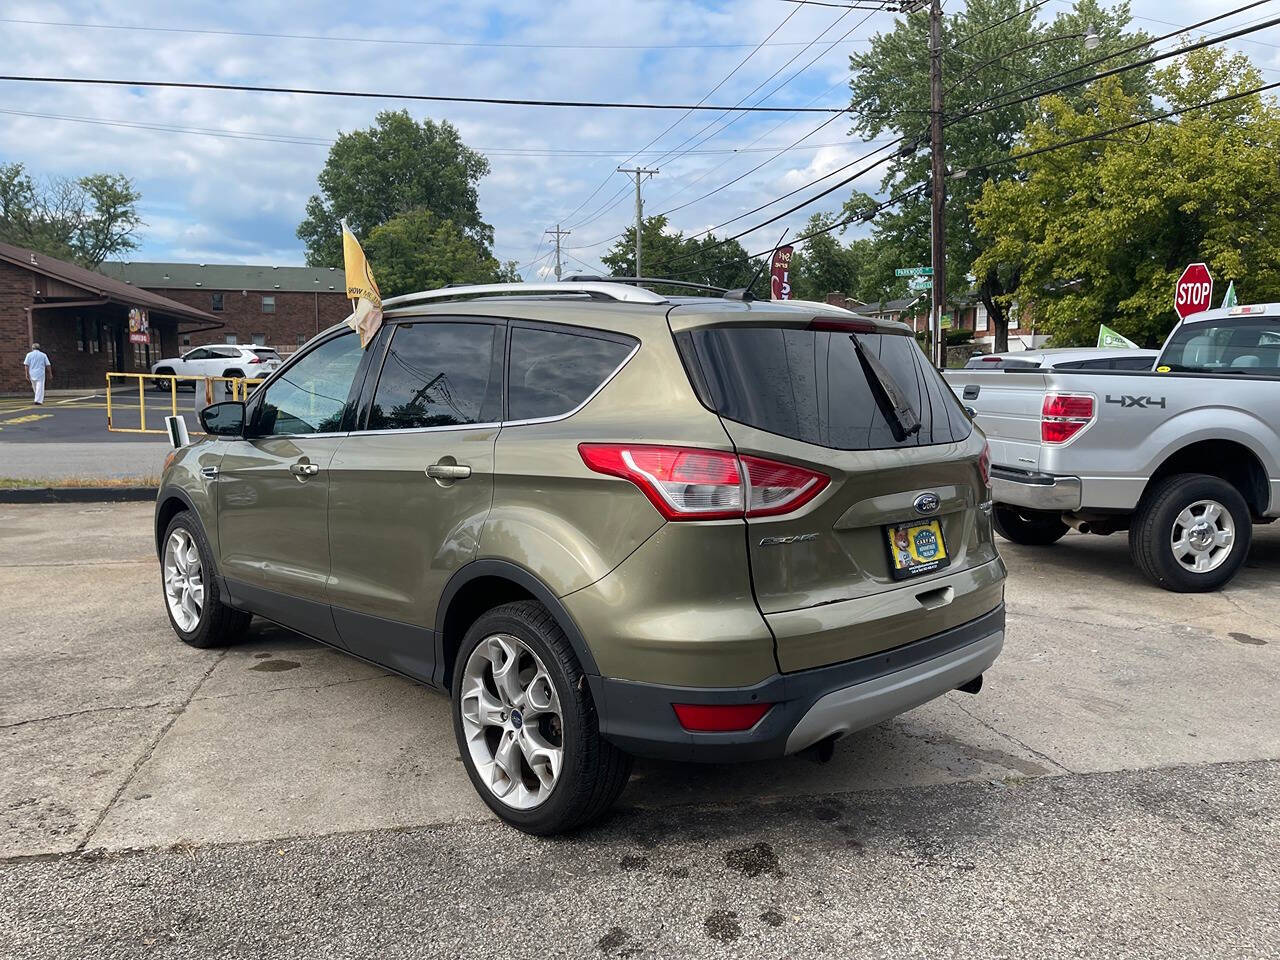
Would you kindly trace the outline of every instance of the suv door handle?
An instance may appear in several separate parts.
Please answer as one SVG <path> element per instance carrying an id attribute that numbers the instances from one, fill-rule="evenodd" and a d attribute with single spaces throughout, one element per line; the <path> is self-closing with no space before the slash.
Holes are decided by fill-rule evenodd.
<path id="1" fill-rule="evenodd" d="M 466 465 L 438 463 L 426 468 L 426 475 L 436 480 L 454 480 L 470 478 L 472 472 L 470 466 Z"/>
<path id="2" fill-rule="evenodd" d="M 290 472 L 296 476 L 304 478 L 313 476 L 319 474 L 320 468 L 318 465 L 307 462 L 292 463 L 289 468 Z"/>

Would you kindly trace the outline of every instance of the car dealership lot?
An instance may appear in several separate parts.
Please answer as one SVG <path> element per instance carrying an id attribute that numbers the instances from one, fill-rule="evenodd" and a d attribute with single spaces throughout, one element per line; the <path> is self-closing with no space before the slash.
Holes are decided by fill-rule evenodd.
<path id="1" fill-rule="evenodd" d="M 1044 551 L 1001 544 L 1010 567 L 1008 646 L 977 698 L 958 693 L 840 743 L 829 765 L 803 757 L 742 766 L 700 767 L 641 761 L 613 819 L 567 840 L 532 840 L 498 825 L 476 797 L 457 758 L 445 699 L 414 684 L 260 622 L 247 643 L 222 652 L 189 649 L 173 638 L 162 607 L 148 504 L 0 507 L 0 955 L 201 955 L 228 947 L 295 955 L 673 955 L 756 955 L 941 953 L 1265 956 L 1280 951 L 1280 708 L 1280 528 L 1260 527 L 1249 564 L 1223 593 L 1179 596 L 1151 588 L 1130 565 L 1124 539 L 1072 536 Z"/>

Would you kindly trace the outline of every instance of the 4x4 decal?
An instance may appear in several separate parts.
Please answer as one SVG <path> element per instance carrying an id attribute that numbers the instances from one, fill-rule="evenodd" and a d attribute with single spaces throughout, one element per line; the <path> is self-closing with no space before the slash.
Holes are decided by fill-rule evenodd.
<path id="1" fill-rule="evenodd" d="M 1117 404 L 1125 408 L 1134 407 L 1140 408 L 1157 407 L 1165 409 L 1167 406 L 1165 397 L 1155 398 L 1148 396 L 1135 396 L 1123 395 L 1116 397 L 1107 394 L 1104 401 L 1109 404 Z"/>

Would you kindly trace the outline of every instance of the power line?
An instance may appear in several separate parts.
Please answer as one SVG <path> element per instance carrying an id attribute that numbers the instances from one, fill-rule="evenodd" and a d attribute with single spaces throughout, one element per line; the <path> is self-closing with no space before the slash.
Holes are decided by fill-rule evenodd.
<path id="1" fill-rule="evenodd" d="M 272 93 L 353 98 L 484 104 L 491 105 L 616 109 L 729 111 L 747 113 L 845 113 L 848 107 L 805 107 L 757 106 L 749 107 L 705 104 L 651 103 L 530 99 L 410 94 L 283 87 L 241 84 L 47 76 L 0 75 L 0 80 L 34 83 L 111 86 Z"/>
<path id="2" fill-rule="evenodd" d="M 13 18 L 0 18 L 0 23 L 132 32 L 148 32 L 269 39 L 277 39 L 386 45 L 475 48 L 625 50 L 738 49 L 760 45 L 747 42 L 648 44 L 633 44 L 566 42 L 460 41 L 350 36 L 334 36 L 257 32 L 197 28 L 74 22 Z M 763 44 L 772 47 L 790 47 L 803 45 L 797 41 L 781 41 Z"/>
<path id="3" fill-rule="evenodd" d="M 950 45 L 953 49 L 989 31 L 1020 17 L 1033 12 L 1046 4 L 1049 0 L 1039 0 L 1033 5 L 999 20 L 953 41 Z"/>

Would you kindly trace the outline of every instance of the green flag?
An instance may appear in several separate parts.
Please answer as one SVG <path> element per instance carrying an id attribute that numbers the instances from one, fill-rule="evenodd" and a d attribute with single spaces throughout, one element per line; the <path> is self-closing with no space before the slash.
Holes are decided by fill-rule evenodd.
<path id="1" fill-rule="evenodd" d="M 1138 345 L 1134 343 L 1127 338 L 1113 330 L 1104 324 L 1100 324 L 1097 346 L 1101 348 L 1115 348 L 1138 349 Z"/>
<path id="2" fill-rule="evenodd" d="M 1234 287 L 1234 280 L 1229 283 L 1228 289 L 1221 303 L 1221 308 L 1230 308 L 1237 306 L 1237 299 Z"/>

